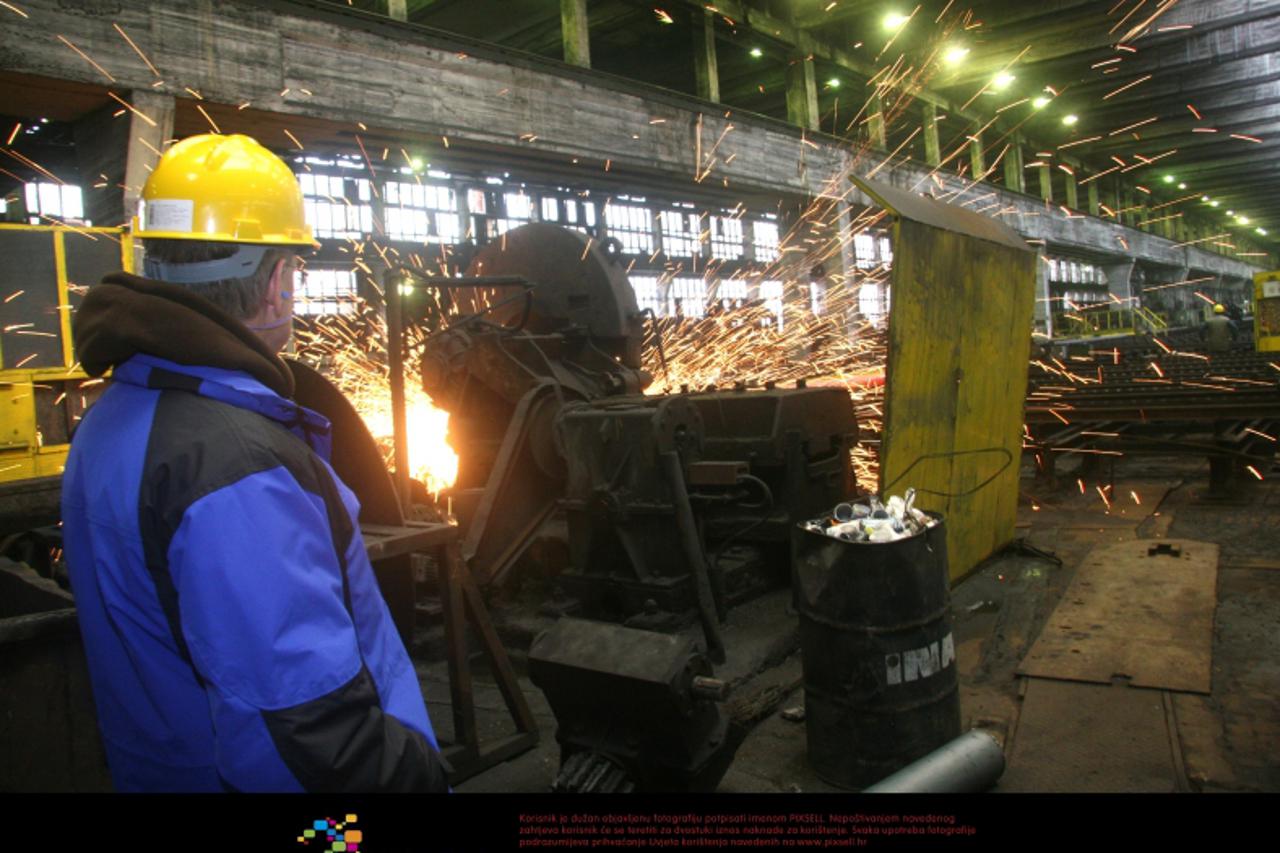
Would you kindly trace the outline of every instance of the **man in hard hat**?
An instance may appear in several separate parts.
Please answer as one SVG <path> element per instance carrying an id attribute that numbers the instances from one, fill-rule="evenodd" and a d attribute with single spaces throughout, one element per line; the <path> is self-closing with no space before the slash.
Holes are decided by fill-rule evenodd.
<path id="1" fill-rule="evenodd" d="M 1209 353 L 1228 353 L 1232 342 L 1237 338 L 1238 332 L 1237 327 L 1225 313 L 1225 308 L 1221 303 L 1213 305 L 1213 313 L 1202 326 L 1200 332 L 1201 341 L 1206 341 L 1206 348 Z"/>
<path id="2" fill-rule="evenodd" d="M 292 402 L 293 376 L 278 354 L 290 338 L 296 273 L 313 244 L 297 180 L 283 161 L 246 136 L 201 135 L 178 142 L 164 154 L 143 190 L 144 209 L 133 233 L 144 241 L 146 278 L 116 273 L 90 289 L 74 319 L 78 360 L 93 377 L 112 369 L 110 387 L 86 414 L 74 437 L 62 485 L 65 546 L 106 753 L 115 787 L 123 791 L 443 791 L 448 785 L 414 669 L 377 587 L 357 523 L 358 502 L 327 465 L 329 422 Z"/>

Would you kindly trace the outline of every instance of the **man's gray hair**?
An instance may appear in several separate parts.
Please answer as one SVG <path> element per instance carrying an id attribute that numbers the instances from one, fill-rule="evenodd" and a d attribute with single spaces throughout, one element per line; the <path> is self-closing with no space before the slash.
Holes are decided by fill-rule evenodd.
<path id="1" fill-rule="evenodd" d="M 289 248 L 270 247 L 266 252 L 254 273 L 246 277 L 196 283 L 180 283 L 182 287 L 208 300 L 237 319 L 243 321 L 255 315 L 265 301 L 272 272 L 278 261 L 290 259 L 297 253 Z M 229 258 L 236 254 L 240 244 L 210 241 L 176 240 L 151 238 L 142 240 L 146 258 L 168 265 L 193 264 Z"/>

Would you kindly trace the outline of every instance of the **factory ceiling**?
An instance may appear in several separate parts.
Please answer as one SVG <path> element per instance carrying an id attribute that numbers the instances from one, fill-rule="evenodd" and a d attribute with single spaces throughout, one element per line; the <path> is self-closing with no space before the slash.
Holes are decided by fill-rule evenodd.
<path id="1" fill-rule="evenodd" d="M 1025 161 L 1065 167 L 1080 182 L 1099 173 L 1118 176 L 1134 191 L 1134 202 L 1173 216 L 1180 210 L 1230 234 L 1245 234 L 1272 247 L 1280 228 L 1280 7 L 1275 0 L 1043 0 L 1034 3 L 985 0 L 731 0 L 713 3 L 688 0 L 588 0 L 590 66 L 595 69 L 690 94 L 700 94 L 696 59 L 703 50 L 705 21 L 713 25 L 720 100 L 726 107 L 795 120 L 786 96 L 798 62 L 812 62 L 821 131 L 857 141 L 866 139 L 870 96 L 877 89 L 885 97 L 886 149 L 924 161 L 922 106 L 932 102 L 938 109 L 942 157 L 960 149 L 980 130 L 987 168 L 1001 159 L 1014 134 L 1022 135 Z M 557 59 L 563 56 L 561 4 L 552 0 L 403 0 L 409 22 Z M 386 12 L 386 0 L 352 0 L 342 4 Z M 995 167 L 988 180 L 1003 182 L 1003 168 Z"/>

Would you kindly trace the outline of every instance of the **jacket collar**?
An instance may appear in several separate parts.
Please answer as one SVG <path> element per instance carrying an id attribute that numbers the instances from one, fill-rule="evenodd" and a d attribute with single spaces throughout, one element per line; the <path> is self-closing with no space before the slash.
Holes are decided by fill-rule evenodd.
<path id="1" fill-rule="evenodd" d="M 258 336 L 238 320 L 188 288 L 122 273 L 107 276 L 101 283 L 90 288 L 72 321 L 77 358 L 90 376 L 97 376 L 141 353 L 186 366 L 210 366 L 246 373 L 282 397 L 293 396 L 293 376 L 287 366 Z"/>
<path id="2" fill-rule="evenodd" d="M 331 425 L 326 418 L 283 397 L 246 372 L 216 367 L 184 365 L 151 355 L 136 354 L 114 368 L 112 380 L 149 389 L 185 391 L 257 413 L 282 425 L 308 444 L 322 458 L 329 461 L 331 448 Z"/>

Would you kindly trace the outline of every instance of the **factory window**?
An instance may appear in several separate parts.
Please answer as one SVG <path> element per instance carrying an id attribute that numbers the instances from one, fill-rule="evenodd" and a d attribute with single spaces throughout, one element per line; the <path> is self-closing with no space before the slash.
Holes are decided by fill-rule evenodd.
<path id="1" fill-rule="evenodd" d="M 50 219 L 83 221 L 84 214 L 82 192 L 80 186 L 43 182 L 31 182 L 25 184 L 25 201 L 30 224 L 42 224 L 43 219 L 46 223 Z M 92 223 L 83 222 L 87 225 Z"/>
<path id="2" fill-rule="evenodd" d="M 628 278 L 635 293 L 638 308 L 641 312 L 647 309 L 652 311 L 654 315 L 660 317 L 666 314 L 661 285 L 657 276 L 647 275 L 633 275 Z"/>
<path id="3" fill-rule="evenodd" d="M 316 268 L 307 268 L 301 279 L 301 285 L 295 298 L 298 315 L 321 315 L 354 314 L 356 309 L 356 297 L 357 293 L 355 271 L 350 269 Z"/>
<path id="4" fill-rule="evenodd" d="M 816 282 L 809 284 L 810 310 L 815 315 L 820 315 L 824 313 L 826 300 L 827 285 Z"/>
<path id="5" fill-rule="evenodd" d="M 384 199 L 387 236 L 393 239 L 425 242 L 433 238 L 442 242 L 455 243 L 460 239 L 460 220 L 458 215 L 456 194 L 452 188 L 431 184 L 389 182 L 384 185 Z"/>
<path id="6" fill-rule="evenodd" d="M 595 225 L 595 209 L 593 203 L 570 198 L 548 196 L 541 198 L 541 220 L 545 222 L 553 222 L 584 233 Z"/>
<path id="7" fill-rule="evenodd" d="M 734 260 L 741 259 L 745 253 L 743 239 L 743 225 L 739 218 L 727 216 L 711 216 L 711 254 L 713 258 Z"/>
<path id="8" fill-rule="evenodd" d="M 673 210 L 664 210 L 659 214 L 662 231 L 663 249 L 666 255 L 672 257 L 693 257 L 699 254 L 700 234 L 700 218 L 696 213 Z"/>
<path id="9" fill-rule="evenodd" d="M 317 237 L 326 238 L 356 238 L 373 232 L 371 198 L 371 188 L 368 179 L 322 174 L 302 173 L 298 177 L 303 194 L 306 221 L 311 225 Z"/>
<path id="10" fill-rule="evenodd" d="M 889 308 L 889 287 L 881 282 L 871 282 L 862 284 L 859 293 L 859 310 L 867 320 L 873 323 L 880 323 L 887 315 Z"/>
<path id="11" fill-rule="evenodd" d="M 667 299 L 669 315 L 690 318 L 700 318 L 706 315 L 706 282 L 701 278 L 673 278 L 668 289 Z"/>
<path id="12" fill-rule="evenodd" d="M 880 259 L 880 263 L 887 265 L 891 265 L 893 258 L 892 245 L 891 240 L 887 237 L 879 237 Z"/>
<path id="13" fill-rule="evenodd" d="M 604 214 L 608 235 L 615 238 L 621 243 L 623 253 L 650 255 L 654 250 L 652 223 L 652 212 L 649 208 L 633 205 L 619 204 L 611 201 L 605 204 Z"/>
<path id="14" fill-rule="evenodd" d="M 759 297 L 764 307 L 774 315 L 776 328 L 781 331 L 784 325 L 783 310 L 783 285 L 781 281 L 775 280 L 760 281 L 759 288 Z"/>
<path id="15" fill-rule="evenodd" d="M 748 299 L 748 286 L 746 282 L 740 279 L 724 279 L 719 281 L 714 294 L 719 300 L 721 307 L 727 311 L 743 307 Z"/>
<path id="16" fill-rule="evenodd" d="M 503 195 L 505 217 L 496 221 L 494 235 L 500 234 L 528 223 L 534 221 L 534 199 L 521 190 L 520 192 L 508 192 Z"/>
<path id="17" fill-rule="evenodd" d="M 876 246 L 874 235 L 863 232 L 855 235 L 854 240 L 855 260 L 857 268 L 866 269 L 877 267 Z"/>
<path id="18" fill-rule="evenodd" d="M 778 259 L 780 238 L 778 224 L 774 221 L 758 220 L 753 223 L 753 240 L 754 258 L 757 262 L 766 263 L 772 262 Z"/>

